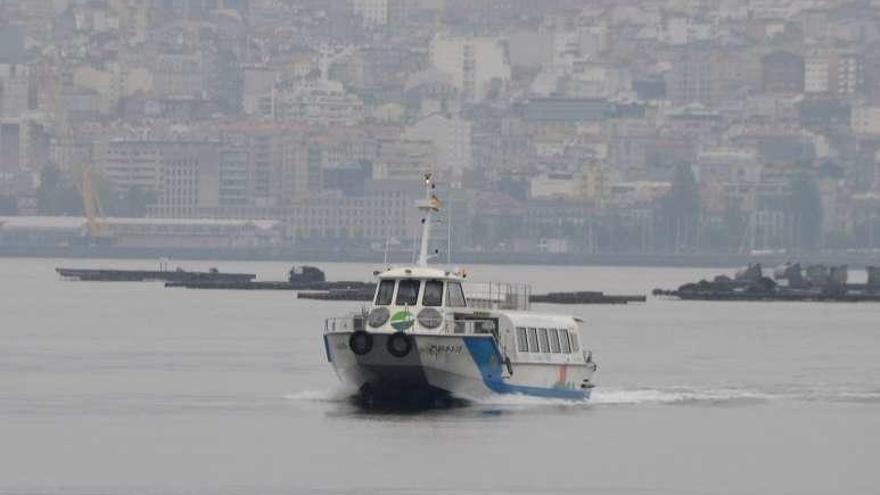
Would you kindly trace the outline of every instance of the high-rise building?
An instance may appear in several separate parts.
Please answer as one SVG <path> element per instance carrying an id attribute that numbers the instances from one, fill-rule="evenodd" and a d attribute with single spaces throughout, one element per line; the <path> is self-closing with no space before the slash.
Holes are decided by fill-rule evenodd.
<path id="1" fill-rule="evenodd" d="M 24 65 L 12 64 L 4 64 L 0 63 L 0 118 L 17 118 L 29 109 L 30 93 L 30 80 L 28 67 Z"/>
<path id="2" fill-rule="evenodd" d="M 390 0 L 352 0 L 352 6 L 354 14 L 360 17 L 364 25 L 371 26 L 380 26 L 388 24 L 389 20 L 389 14 Z"/>
<path id="3" fill-rule="evenodd" d="M 438 36 L 432 42 L 430 48 L 430 58 L 434 67 L 451 75 L 455 84 L 462 92 L 465 99 L 471 101 L 482 101 L 495 89 L 502 89 L 511 78 L 511 70 L 503 47 L 499 39 L 488 37 L 456 37 Z"/>

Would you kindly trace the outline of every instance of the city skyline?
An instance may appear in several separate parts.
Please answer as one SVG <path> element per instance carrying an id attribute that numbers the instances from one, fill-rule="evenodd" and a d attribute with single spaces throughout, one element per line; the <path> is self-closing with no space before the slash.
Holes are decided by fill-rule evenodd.
<path id="1" fill-rule="evenodd" d="M 241 221 L 239 233 L 213 236 L 209 248 L 376 250 L 391 239 L 406 244 L 419 223 L 411 209 L 422 173 L 435 172 L 455 233 L 455 251 L 574 256 L 606 253 L 647 255 L 802 254 L 880 249 L 880 72 L 879 2 L 798 0 L 704 1 L 522 1 L 358 0 L 333 2 L 256 0 L 145 1 L 4 0 L 0 8 L 0 213 L 8 219 L 0 229 L 0 245 L 15 248 L 87 242 L 102 221 L 102 242 L 122 248 L 191 246 L 211 221 Z M 60 221 L 50 236 L 28 218 L 84 215 L 91 200 L 83 195 L 83 177 L 89 176 L 101 219 L 78 224 Z M 165 232 L 169 219 L 191 227 Z"/>

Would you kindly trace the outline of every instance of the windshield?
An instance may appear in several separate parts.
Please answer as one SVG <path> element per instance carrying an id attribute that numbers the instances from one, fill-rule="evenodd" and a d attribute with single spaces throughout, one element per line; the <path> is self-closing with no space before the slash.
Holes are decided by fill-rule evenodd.
<path id="1" fill-rule="evenodd" d="M 396 305 L 401 306 L 413 306 L 417 304 L 420 281 L 416 280 L 402 280 L 399 282 Z"/>
<path id="2" fill-rule="evenodd" d="M 384 280 L 380 282 L 377 292 L 375 304 L 378 305 L 387 305 L 391 304 L 393 295 L 395 282 L 392 280 Z"/>
<path id="3" fill-rule="evenodd" d="M 442 306 L 443 288 L 443 281 L 429 280 L 425 284 L 424 294 L 422 300 L 422 304 L 425 306 Z"/>
<path id="4" fill-rule="evenodd" d="M 447 305 L 451 307 L 465 307 L 466 303 L 463 291 L 460 283 L 456 282 L 449 282 L 447 285 Z"/>

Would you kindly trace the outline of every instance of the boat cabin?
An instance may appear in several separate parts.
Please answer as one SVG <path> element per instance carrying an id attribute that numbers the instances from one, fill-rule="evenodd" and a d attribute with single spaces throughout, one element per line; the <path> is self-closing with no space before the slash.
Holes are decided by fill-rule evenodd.
<path id="1" fill-rule="evenodd" d="M 395 268 L 378 274 L 379 281 L 372 301 L 372 308 L 365 321 L 368 331 L 428 331 L 444 333 L 452 326 L 455 312 L 468 309 L 468 304 L 462 285 L 463 275 L 455 272 L 419 267 Z"/>
<path id="2" fill-rule="evenodd" d="M 415 308 L 419 307 L 452 308 L 462 308 L 467 307 L 467 302 L 462 285 L 463 276 L 458 273 L 436 269 L 420 268 L 407 268 L 392 269 L 380 274 L 373 302 L 373 307 Z"/>
<path id="3" fill-rule="evenodd" d="M 359 327 L 372 332 L 383 331 L 430 332 L 469 335 L 492 335 L 504 350 L 504 354 L 519 362 L 568 362 L 576 356 L 581 357 L 577 320 L 568 316 L 545 315 L 518 311 L 505 311 L 503 302 L 510 300 L 510 293 L 493 288 L 489 297 L 481 293 L 469 299 L 463 286 L 464 275 L 458 272 L 422 267 L 391 268 L 378 274 L 379 279 L 372 302 L 372 309 Z"/>

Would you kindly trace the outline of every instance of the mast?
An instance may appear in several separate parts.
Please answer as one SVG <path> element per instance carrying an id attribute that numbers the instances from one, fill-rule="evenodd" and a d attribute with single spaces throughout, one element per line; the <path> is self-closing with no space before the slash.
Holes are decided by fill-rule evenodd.
<path id="1" fill-rule="evenodd" d="M 424 200 L 417 203 L 418 208 L 423 214 L 422 221 L 422 229 L 420 249 L 416 265 L 420 267 L 425 267 L 428 263 L 428 252 L 430 240 L 430 231 L 433 212 L 439 211 L 440 205 L 440 200 L 432 193 L 435 187 L 431 173 L 426 173 L 424 177 L 425 187 L 425 196 Z"/>

